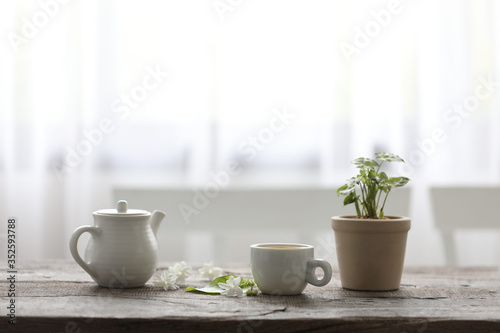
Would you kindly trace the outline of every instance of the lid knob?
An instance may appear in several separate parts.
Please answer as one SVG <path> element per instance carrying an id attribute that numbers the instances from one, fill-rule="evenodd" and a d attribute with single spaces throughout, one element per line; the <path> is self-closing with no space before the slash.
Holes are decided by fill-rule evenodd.
<path id="1" fill-rule="evenodd" d="M 127 201 L 125 200 L 119 200 L 117 204 L 117 209 L 118 213 L 126 213 L 127 211 Z"/>

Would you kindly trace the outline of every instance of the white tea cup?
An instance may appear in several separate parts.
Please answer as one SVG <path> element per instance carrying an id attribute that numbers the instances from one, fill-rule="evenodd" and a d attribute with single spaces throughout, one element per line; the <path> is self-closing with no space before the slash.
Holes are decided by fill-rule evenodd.
<path id="1" fill-rule="evenodd" d="M 306 287 L 308 283 L 317 286 L 325 286 L 331 279 L 332 273 L 332 269 L 330 265 L 327 261 L 314 258 L 314 247 L 310 245 L 290 243 L 264 243 L 251 245 L 251 267 L 254 280 L 262 293 L 274 295 L 294 295 L 301 294 Z M 322 279 L 317 278 L 315 270 L 319 267 L 323 270 L 324 274 Z"/>

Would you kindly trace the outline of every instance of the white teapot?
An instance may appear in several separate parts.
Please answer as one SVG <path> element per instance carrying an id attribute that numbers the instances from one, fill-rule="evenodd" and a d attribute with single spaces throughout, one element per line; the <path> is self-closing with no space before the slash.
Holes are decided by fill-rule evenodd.
<path id="1" fill-rule="evenodd" d="M 158 243 L 156 235 L 159 226 L 166 213 L 157 210 L 152 213 L 144 210 L 128 209 L 126 200 L 120 200 L 117 205 L 117 209 L 104 209 L 94 212 L 94 226 L 82 226 L 76 229 L 71 236 L 70 243 L 70 251 L 75 260 L 93 279 L 99 286 L 111 288 L 129 288 L 143 286 L 152 276 L 156 270 L 158 259 Z M 91 234 L 84 256 L 85 260 L 80 257 L 77 248 L 78 239 L 85 231 Z"/>

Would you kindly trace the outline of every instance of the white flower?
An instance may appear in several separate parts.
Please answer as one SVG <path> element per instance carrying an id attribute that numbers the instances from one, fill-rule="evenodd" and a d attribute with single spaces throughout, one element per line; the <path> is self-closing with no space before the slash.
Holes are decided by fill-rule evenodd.
<path id="1" fill-rule="evenodd" d="M 154 286 L 161 287 L 166 290 L 175 290 L 180 288 L 175 284 L 177 280 L 177 277 L 168 273 L 167 271 L 163 271 L 160 275 L 156 276 L 156 281 L 154 282 Z"/>
<path id="2" fill-rule="evenodd" d="M 191 267 L 187 265 L 185 261 L 181 261 L 174 264 L 174 266 L 169 266 L 169 270 L 170 274 L 176 277 L 177 281 L 177 283 L 181 284 L 185 284 L 185 279 L 191 276 Z"/>
<path id="3" fill-rule="evenodd" d="M 246 294 L 248 296 L 254 296 L 258 294 L 258 290 L 255 286 L 254 288 L 251 288 L 247 289 Z"/>
<path id="4" fill-rule="evenodd" d="M 224 290 L 220 292 L 221 295 L 225 295 L 229 297 L 236 296 L 240 297 L 243 296 L 243 291 L 239 286 L 241 282 L 241 277 L 234 278 L 234 276 L 230 276 L 228 281 L 226 282 L 228 283 L 218 283 L 218 286 Z"/>
<path id="5" fill-rule="evenodd" d="M 199 273 L 201 274 L 203 278 L 207 279 L 210 281 L 217 277 L 222 275 L 223 271 L 222 269 L 218 267 L 214 267 L 214 264 L 212 260 L 210 263 L 207 263 L 203 264 L 203 267 L 199 269 Z"/>

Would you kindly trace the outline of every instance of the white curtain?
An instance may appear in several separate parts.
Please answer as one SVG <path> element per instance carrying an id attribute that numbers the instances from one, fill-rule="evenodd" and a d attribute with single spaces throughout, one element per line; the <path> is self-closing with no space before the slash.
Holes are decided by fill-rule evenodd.
<path id="1" fill-rule="evenodd" d="M 225 169 L 228 161 L 235 160 L 244 166 L 244 172 L 232 181 L 243 186 L 334 186 L 353 174 L 349 160 L 379 151 L 397 152 L 407 160 L 407 167 L 392 170 L 412 178 L 416 206 L 429 206 L 425 191 L 430 184 L 500 183 L 500 5 L 494 0 L 389 1 L 221 0 L 210 1 L 162 0 L 85 0 L 8 0 L 0 2 L 0 219 L 15 215 L 19 222 L 20 255 L 24 258 L 68 258 L 67 241 L 72 230 L 80 225 L 92 223 L 92 211 L 111 206 L 113 186 L 199 186 L 208 180 L 211 172 Z M 423 235 L 432 228 L 428 208 L 414 210 L 414 226 Z M 433 257 L 429 249 L 422 262 Z"/>

